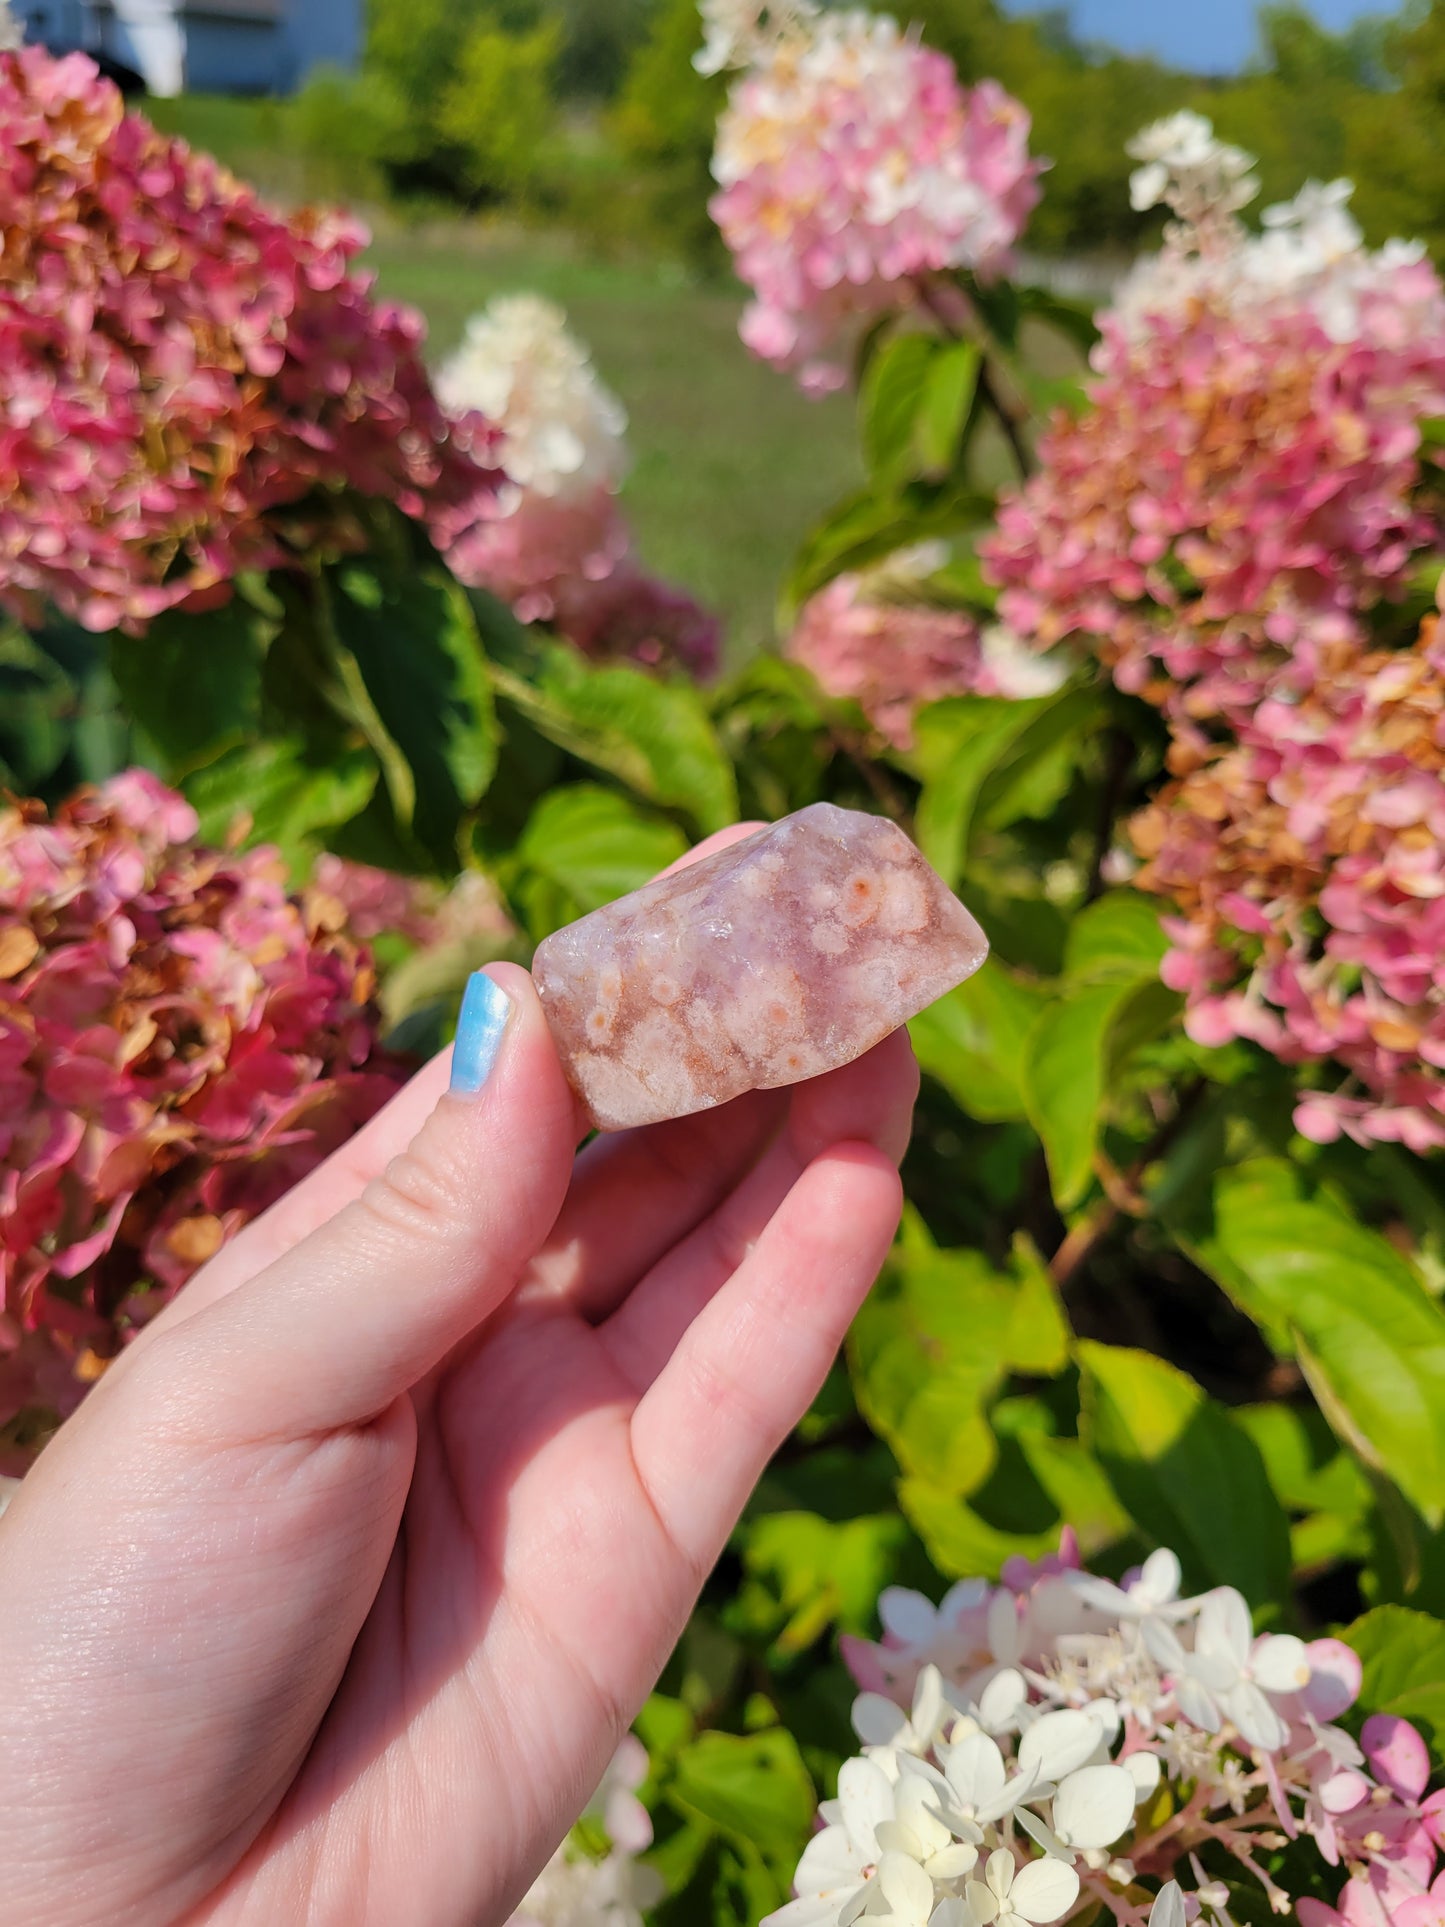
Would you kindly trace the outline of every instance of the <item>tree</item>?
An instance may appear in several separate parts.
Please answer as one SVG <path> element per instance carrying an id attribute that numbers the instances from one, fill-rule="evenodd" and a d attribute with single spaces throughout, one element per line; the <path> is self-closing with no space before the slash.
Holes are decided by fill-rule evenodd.
<path id="1" fill-rule="evenodd" d="M 552 82 L 562 38 L 555 21 L 513 33 L 494 18 L 475 25 L 461 46 L 454 76 L 443 90 L 436 113 L 437 128 L 460 156 L 464 183 L 472 195 L 489 200 L 524 198 L 536 185 L 554 118 Z"/>

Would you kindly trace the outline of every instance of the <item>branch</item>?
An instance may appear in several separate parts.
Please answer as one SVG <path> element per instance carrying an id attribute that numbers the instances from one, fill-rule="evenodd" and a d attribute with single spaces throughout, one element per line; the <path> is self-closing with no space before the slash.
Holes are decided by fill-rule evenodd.
<path id="1" fill-rule="evenodd" d="M 1116 1196 L 1107 1198 L 1067 1234 L 1050 1262 L 1050 1273 L 1056 1285 L 1062 1290 L 1086 1264 L 1125 1212 L 1117 1197 L 1136 1195 L 1148 1168 L 1170 1149 L 1198 1108 L 1209 1086 L 1201 1077 L 1183 1092 L 1172 1117 L 1158 1130 L 1126 1172 L 1120 1174 L 1112 1188 Z"/>

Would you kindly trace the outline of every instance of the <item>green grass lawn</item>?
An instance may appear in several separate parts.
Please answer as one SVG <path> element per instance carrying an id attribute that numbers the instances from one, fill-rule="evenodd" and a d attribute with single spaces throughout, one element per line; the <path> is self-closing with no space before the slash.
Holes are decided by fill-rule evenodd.
<path id="1" fill-rule="evenodd" d="M 847 401 L 809 402 L 786 379 L 753 360 L 736 337 L 741 294 L 730 288 L 696 286 L 666 267 L 590 260 L 578 246 L 548 235 L 496 237 L 462 222 L 409 231 L 386 224 L 371 252 L 383 293 L 418 305 L 431 322 L 434 355 L 442 355 L 461 337 L 467 317 L 498 293 L 531 289 L 564 305 L 576 332 L 591 348 L 601 374 L 629 408 L 634 466 L 625 497 L 643 556 L 651 569 L 683 584 L 726 618 L 733 658 L 772 641 L 772 608 L 781 577 L 809 525 L 860 480 L 851 405 Z"/>
<path id="2" fill-rule="evenodd" d="M 561 234 L 497 229 L 458 218 L 408 225 L 397 215 L 379 215 L 371 259 L 385 294 L 418 305 L 431 323 L 433 356 L 441 356 L 461 337 L 467 317 L 501 291 L 535 290 L 564 305 L 576 332 L 591 347 L 600 373 L 629 408 L 634 465 L 625 496 L 643 558 L 654 571 L 678 582 L 724 616 L 733 660 L 773 641 L 772 609 L 780 579 L 811 523 L 861 479 L 850 402 L 809 402 L 790 381 L 753 360 L 736 338 L 743 293 L 731 285 L 699 285 L 663 263 L 591 259 L 585 244 Z M 309 183 L 297 150 L 290 103 L 194 96 L 145 104 L 158 126 L 216 154 L 240 176 L 285 202 L 305 198 Z"/>

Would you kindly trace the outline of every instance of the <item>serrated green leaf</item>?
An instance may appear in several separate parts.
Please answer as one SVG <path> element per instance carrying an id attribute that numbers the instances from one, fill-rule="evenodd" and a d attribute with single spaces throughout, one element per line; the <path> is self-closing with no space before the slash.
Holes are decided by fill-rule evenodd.
<path id="1" fill-rule="evenodd" d="M 1078 1344 L 1085 1440 L 1104 1469 L 1121 1504 L 1148 1537 L 1179 1554 L 1191 1590 L 1224 1584 L 1236 1586 L 1255 1607 L 1276 1606 L 1287 1597 L 1291 1569 L 1288 1527 L 1257 1446 L 1223 1408 L 1212 1403 L 1192 1380 L 1164 1361 L 1145 1352 L 1082 1341 Z"/>
<path id="2" fill-rule="evenodd" d="M 202 841 L 224 843 L 238 822 L 249 823 L 247 842 L 277 844 L 294 864 L 307 863 L 317 840 L 324 842 L 337 827 L 348 823 L 364 810 L 376 788 L 379 774 L 375 760 L 363 749 L 346 753 L 323 768 L 309 765 L 300 743 L 285 740 L 264 742 L 232 752 L 188 776 L 182 787 L 199 816 Z"/>
<path id="3" fill-rule="evenodd" d="M 528 633 L 518 641 L 508 659 L 493 663 L 497 693 L 515 706 L 538 733 L 581 762 L 609 774 L 649 802 L 685 814 L 704 835 L 723 827 L 737 819 L 738 797 L 733 769 L 719 742 L 700 693 L 689 684 L 662 681 L 625 665 L 592 666 L 574 649 Z"/>
<path id="4" fill-rule="evenodd" d="M 985 1122 L 1021 1120 L 1026 1116 L 1021 1087 L 1022 1061 L 1025 1041 L 1046 999 L 1043 989 L 1011 973 L 993 958 L 966 984 L 945 996 L 912 1022 L 910 1030 L 922 1070 L 937 1080 L 969 1115 Z"/>
<path id="5" fill-rule="evenodd" d="M 1391 1476 L 1430 1524 L 1439 1525 L 1445 1501 L 1445 1315 L 1399 1250 L 1325 1197 L 1304 1197 L 1297 1174 L 1279 1161 L 1262 1160 L 1225 1172 L 1214 1185 L 1212 1225 L 1186 1239 L 1192 1252 L 1246 1311 L 1271 1332 L 1286 1334 L 1328 1419 L 1365 1460 Z"/>

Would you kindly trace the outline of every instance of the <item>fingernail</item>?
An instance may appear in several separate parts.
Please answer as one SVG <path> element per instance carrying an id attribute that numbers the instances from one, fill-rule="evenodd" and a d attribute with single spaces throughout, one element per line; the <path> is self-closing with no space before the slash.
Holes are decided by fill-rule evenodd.
<path id="1" fill-rule="evenodd" d="M 483 972 L 477 972 L 469 979 L 463 1000 L 454 1047 L 450 1088 L 455 1093 L 469 1095 L 480 1092 L 495 1064 L 513 1006 L 506 992 Z"/>

